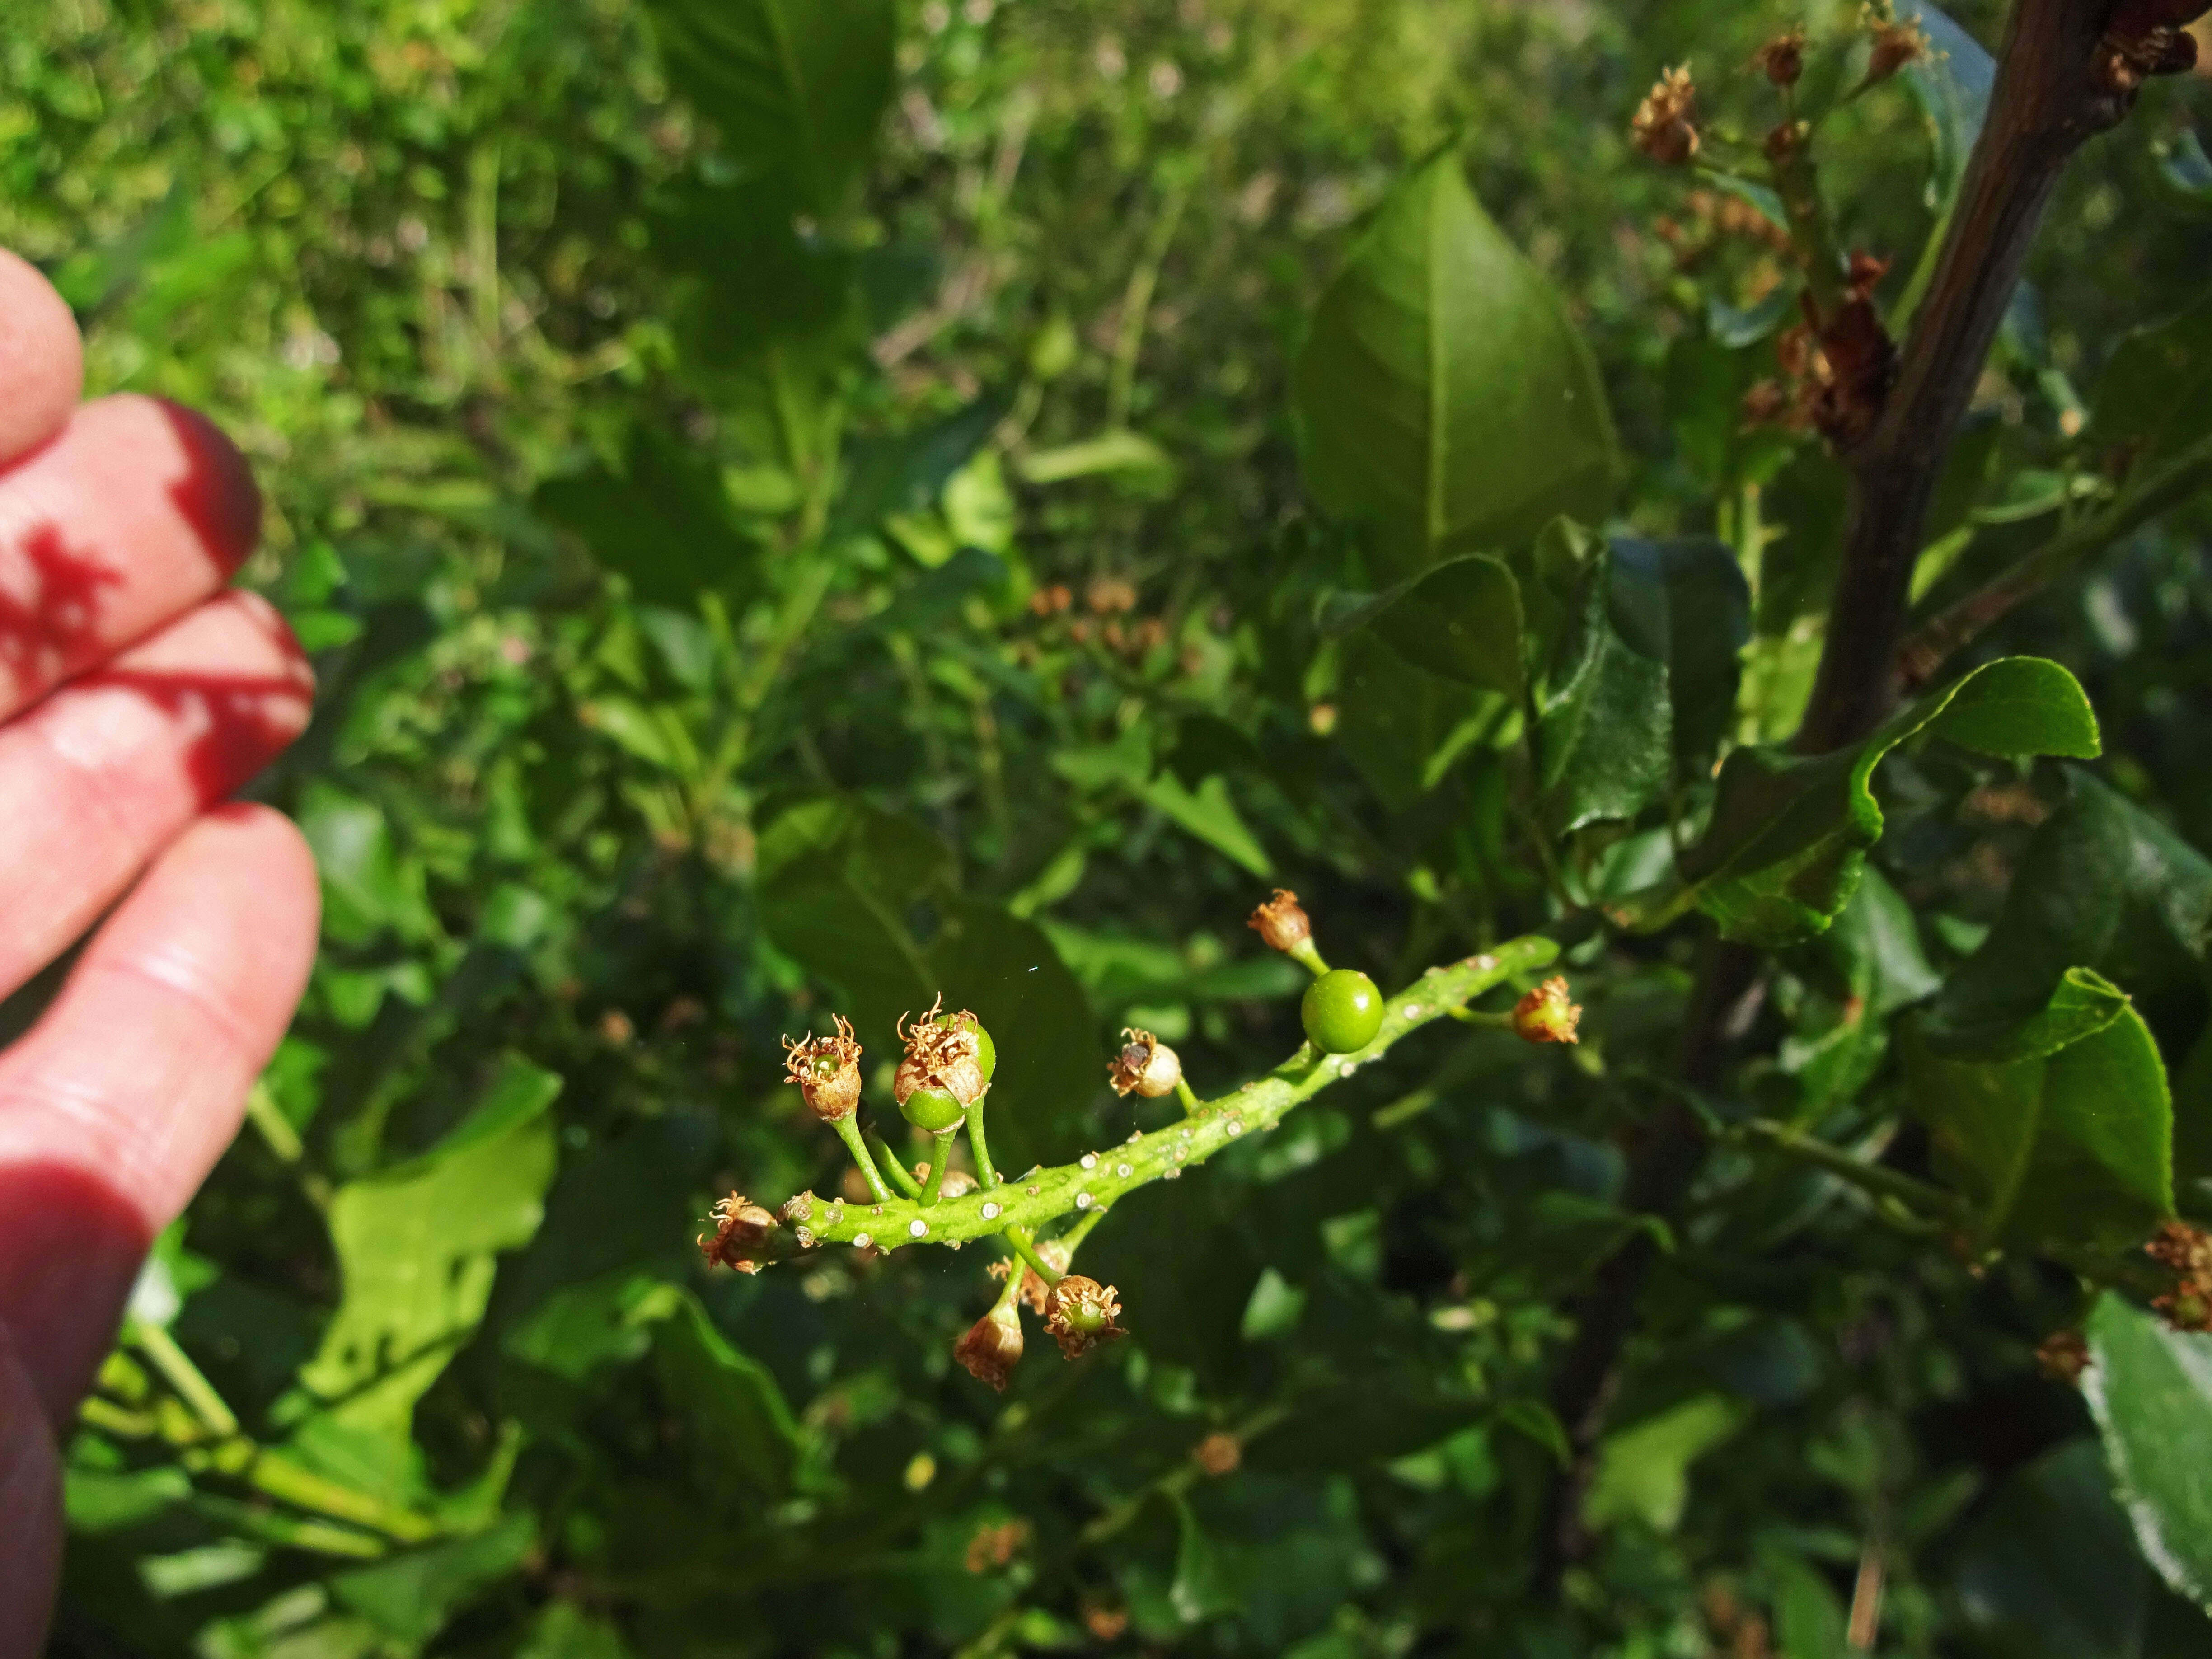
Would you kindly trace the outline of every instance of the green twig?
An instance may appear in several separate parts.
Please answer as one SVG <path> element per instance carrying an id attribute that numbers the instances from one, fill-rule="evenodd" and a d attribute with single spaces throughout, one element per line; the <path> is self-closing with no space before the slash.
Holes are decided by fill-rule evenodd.
<path id="1" fill-rule="evenodd" d="M 866 1139 L 882 1169 L 902 1194 L 909 1200 L 919 1200 L 921 1189 L 908 1168 L 882 1138 L 880 1134 L 871 1133 Z"/>
<path id="2" fill-rule="evenodd" d="M 1289 946 L 1285 953 L 1305 968 L 1317 978 L 1330 971 L 1329 967 L 1310 937 Z"/>
<path id="3" fill-rule="evenodd" d="M 149 1321 L 133 1318 L 126 1322 L 123 1338 L 146 1356 L 214 1437 L 227 1438 L 239 1433 L 239 1420 L 219 1394 L 165 1328 Z"/>
<path id="4" fill-rule="evenodd" d="M 895 1199 L 858 1127 L 856 1114 L 849 1114 L 833 1121 L 832 1127 L 845 1145 L 855 1164 L 861 1173 L 872 1196 L 878 1202 L 890 1202 Z"/>
<path id="5" fill-rule="evenodd" d="M 1022 1228 L 1007 1227 L 1001 1235 L 1010 1244 L 1017 1255 L 1048 1287 L 1056 1285 L 1064 1275 L 1045 1261 L 1036 1249 L 1032 1235 Z"/>
<path id="6" fill-rule="evenodd" d="M 1201 1103 L 1187 1079 L 1178 1075 L 1176 1085 L 1176 1096 L 1187 1115 L 1195 1114 L 1201 1109 Z"/>
<path id="7" fill-rule="evenodd" d="M 1741 1133 L 1854 1184 L 1871 1194 L 1903 1202 L 1919 1212 L 1952 1220 L 1965 1220 L 1971 1215 L 1971 1207 L 1962 1197 L 1898 1171 L 1869 1163 L 1801 1130 L 1770 1120 L 1753 1119 L 1741 1126 Z"/>
<path id="8" fill-rule="evenodd" d="M 980 1186 L 986 1190 L 997 1188 L 1002 1182 L 990 1157 L 985 1129 L 984 1115 L 988 1090 L 964 1109 L 966 1129 Z"/>
<path id="9" fill-rule="evenodd" d="M 932 1156 L 927 1172 L 922 1179 L 916 1202 L 921 1208 L 932 1208 L 937 1205 L 941 1196 L 943 1177 L 948 1164 L 950 1149 L 954 1138 L 954 1131 L 948 1130 L 933 1135 Z"/>

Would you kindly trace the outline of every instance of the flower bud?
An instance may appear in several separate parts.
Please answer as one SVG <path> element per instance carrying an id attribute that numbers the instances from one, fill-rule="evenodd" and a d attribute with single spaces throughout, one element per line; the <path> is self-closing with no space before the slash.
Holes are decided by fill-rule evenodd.
<path id="1" fill-rule="evenodd" d="M 980 1319 L 957 1340 L 953 1350 L 956 1359 L 975 1377 L 1002 1393 L 1006 1389 L 1012 1370 L 1024 1352 L 1024 1337 L 1016 1305 L 1002 1303 Z"/>
<path id="2" fill-rule="evenodd" d="M 1295 892 L 1278 888 L 1271 899 L 1257 907 L 1248 920 L 1248 926 L 1256 931 L 1272 949 L 1291 954 L 1310 942 L 1312 933 L 1310 917 L 1298 903 Z"/>
<path id="3" fill-rule="evenodd" d="M 843 1016 L 835 1016 L 836 1035 L 795 1042 L 787 1036 L 782 1038 L 789 1080 L 799 1085 L 808 1109 L 824 1122 L 835 1122 L 850 1116 L 856 1108 L 862 1087 L 858 1062 L 863 1049 Z"/>
<path id="4" fill-rule="evenodd" d="M 1583 1010 L 1571 1000 L 1567 980 L 1555 975 L 1520 999 L 1510 1015 L 1511 1029 L 1523 1040 L 1534 1042 L 1577 1043 L 1577 1028 Z"/>
<path id="5" fill-rule="evenodd" d="M 764 1207 L 734 1191 L 714 1206 L 709 1216 L 718 1229 L 711 1239 L 702 1234 L 696 1242 L 709 1265 L 723 1265 L 747 1272 L 756 1271 L 765 1253 L 763 1246 L 778 1228 L 775 1218 Z"/>
<path id="6" fill-rule="evenodd" d="M 1077 1358 L 1099 1345 L 1127 1334 L 1115 1322 L 1121 1310 L 1115 1289 L 1088 1278 L 1072 1274 L 1061 1279 L 1047 1297 L 1046 1320 L 1066 1358 Z"/>
<path id="7" fill-rule="evenodd" d="M 1126 1044 L 1109 1063 L 1109 1082 L 1118 1095 L 1125 1097 L 1133 1092 L 1148 1098 L 1162 1097 L 1174 1092 L 1182 1075 L 1178 1054 L 1148 1031 L 1125 1028 Z"/>
<path id="8" fill-rule="evenodd" d="M 1807 35 L 1804 27 L 1801 25 L 1765 42 L 1753 59 L 1758 68 L 1774 86 L 1785 88 L 1794 87 L 1802 76 Z"/>
<path id="9" fill-rule="evenodd" d="M 1641 104 L 1632 119 L 1632 143 L 1641 152 L 1666 166 L 1685 165 L 1698 154 L 1700 140 L 1692 118 L 1697 95 L 1687 64 L 1663 72 Z"/>

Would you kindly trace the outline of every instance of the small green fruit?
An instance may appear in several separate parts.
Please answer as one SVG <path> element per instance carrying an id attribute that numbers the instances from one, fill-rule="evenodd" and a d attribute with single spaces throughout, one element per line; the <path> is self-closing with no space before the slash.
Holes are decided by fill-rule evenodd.
<path id="1" fill-rule="evenodd" d="M 942 1133 L 959 1125 L 964 1120 L 964 1107 L 951 1090 L 939 1087 L 915 1087 L 899 1104 L 905 1118 L 916 1127 L 933 1133 Z"/>
<path id="2" fill-rule="evenodd" d="M 1324 1053 L 1342 1054 L 1363 1048 L 1374 1040 L 1382 1022 L 1384 1002 L 1376 987 L 1368 976 L 1355 970 L 1337 969 L 1318 976 L 1306 990 L 1302 1003 L 1302 1019 L 1308 1038 Z"/>
<path id="3" fill-rule="evenodd" d="M 995 1043 L 988 1032 L 971 1012 L 963 1012 L 939 1015 L 936 1023 L 950 1029 L 971 1032 L 976 1041 L 975 1063 L 985 1082 L 990 1082 L 995 1071 L 996 1055 Z"/>

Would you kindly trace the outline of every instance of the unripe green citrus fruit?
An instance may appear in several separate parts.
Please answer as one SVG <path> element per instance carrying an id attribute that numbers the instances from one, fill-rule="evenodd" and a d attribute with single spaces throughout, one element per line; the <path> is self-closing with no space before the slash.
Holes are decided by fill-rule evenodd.
<path id="1" fill-rule="evenodd" d="M 1347 1054 L 1366 1047 L 1378 1033 L 1384 1012 L 1383 999 L 1370 978 L 1355 970 L 1339 969 L 1317 976 L 1304 994 L 1301 1011 L 1304 1031 L 1316 1048 L 1328 1054 Z"/>
<path id="2" fill-rule="evenodd" d="M 918 1087 L 901 1103 L 901 1111 L 910 1123 L 932 1133 L 941 1133 L 962 1123 L 965 1115 L 962 1103 L 950 1090 L 933 1087 Z"/>

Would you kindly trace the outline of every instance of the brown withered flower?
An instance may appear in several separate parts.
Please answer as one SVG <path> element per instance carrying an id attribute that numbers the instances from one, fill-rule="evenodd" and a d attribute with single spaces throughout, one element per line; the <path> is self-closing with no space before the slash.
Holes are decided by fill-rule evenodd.
<path id="1" fill-rule="evenodd" d="M 1807 32 L 1802 24 L 1765 42 L 1754 57 L 1754 64 L 1768 81 L 1778 88 L 1794 88 L 1803 72 Z"/>
<path id="2" fill-rule="evenodd" d="M 1880 10 L 1869 5 L 1865 14 L 1872 44 L 1863 83 L 1870 87 L 1886 81 L 1911 64 L 1925 60 L 1932 52 L 1932 42 L 1916 18 L 1899 22 L 1883 6 Z"/>
<path id="3" fill-rule="evenodd" d="M 1697 94 L 1688 64 L 1664 70 L 1632 118 L 1632 135 L 1636 149 L 1665 166 L 1685 165 L 1697 155 L 1701 143 L 1692 118 Z"/>
<path id="4" fill-rule="evenodd" d="M 2082 1371 L 2094 1363 L 2084 1337 L 2078 1330 L 2063 1329 L 2049 1334 L 2037 1348 L 2035 1356 L 2039 1370 L 2047 1379 L 2069 1386 L 2076 1385 Z"/>
<path id="5" fill-rule="evenodd" d="M 1109 1082 L 1118 1095 L 1125 1097 L 1133 1092 L 1148 1098 L 1158 1098 L 1174 1092 L 1182 1075 L 1178 1055 L 1149 1031 L 1125 1028 L 1126 1042 L 1109 1062 Z"/>
<path id="6" fill-rule="evenodd" d="M 862 1087 L 858 1061 L 863 1051 L 848 1021 L 835 1015 L 836 1034 L 795 1042 L 787 1036 L 782 1037 L 788 1079 L 799 1085 L 808 1109 L 823 1121 L 834 1122 L 850 1116 L 856 1108 Z"/>
<path id="7" fill-rule="evenodd" d="M 1018 1309 L 1013 1303 L 1002 1303 L 975 1322 L 954 1346 L 954 1358 L 975 1378 L 1002 1393 L 1007 1386 L 1012 1369 L 1022 1358 L 1024 1342 Z"/>
<path id="8" fill-rule="evenodd" d="M 1208 1476 L 1220 1478 L 1232 1473 L 1242 1464 L 1242 1443 L 1236 1435 L 1224 1431 L 1216 1431 L 1204 1437 L 1192 1450 L 1192 1458 Z"/>
<path id="9" fill-rule="evenodd" d="M 988 1086 L 979 1062 L 980 1046 L 975 1034 L 976 1017 L 964 1010 L 946 1021 L 941 1018 L 942 994 L 909 1030 L 907 1015 L 902 1015 L 896 1030 L 906 1048 L 894 1077 L 894 1097 L 902 1108 L 919 1088 L 936 1088 L 946 1091 L 964 1107 L 973 1105 Z"/>
<path id="10" fill-rule="evenodd" d="M 1522 997 L 1516 1005 L 1510 1016 L 1511 1030 L 1526 1042 L 1573 1044 L 1578 1042 L 1577 1027 L 1583 1009 L 1572 1001 L 1567 980 L 1554 975 Z"/>
<path id="11" fill-rule="evenodd" d="M 2212 1332 L 2212 1234 L 2179 1220 L 2164 1223 L 2145 1248 L 2146 1254 L 2174 1273 L 2174 1285 L 2169 1292 L 2153 1298 L 2151 1304 L 2177 1332 Z"/>
<path id="12" fill-rule="evenodd" d="M 1066 1358 L 1076 1359 L 1099 1345 L 1127 1334 L 1115 1322 L 1121 1310 L 1115 1289 L 1084 1276 L 1070 1274 L 1061 1279 L 1048 1295 L 1045 1316 L 1048 1326 Z"/>
<path id="13" fill-rule="evenodd" d="M 1248 926 L 1260 933 L 1265 943 L 1276 951 L 1289 953 L 1310 942 L 1312 931 L 1310 917 L 1299 904 L 1296 893 L 1285 889 L 1276 889 L 1271 899 L 1256 907 L 1248 920 Z"/>
<path id="14" fill-rule="evenodd" d="M 735 1191 L 714 1205 L 709 1217 L 717 1228 L 711 1238 L 702 1233 L 696 1241 L 707 1262 L 746 1272 L 757 1272 L 763 1252 L 762 1248 L 777 1229 L 776 1219 L 766 1208 Z"/>

